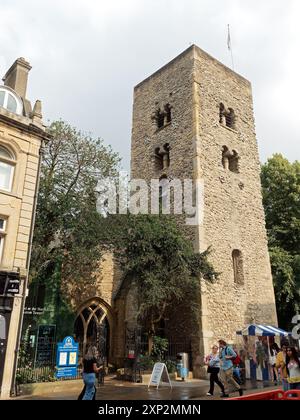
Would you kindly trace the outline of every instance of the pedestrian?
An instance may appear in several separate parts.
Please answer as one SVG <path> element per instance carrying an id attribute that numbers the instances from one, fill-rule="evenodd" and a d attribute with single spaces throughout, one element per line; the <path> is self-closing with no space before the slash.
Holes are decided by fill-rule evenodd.
<path id="1" fill-rule="evenodd" d="M 238 354 L 238 350 L 234 347 L 233 346 L 233 350 L 237 355 L 233 360 L 232 358 L 233 368 L 233 377 L 236 382 L 237 382 L 240 386 L 242 382 L 241 371 L 241 359 Z"/>
<path id="2" fill-rule="evenodd" d="M 300 362 L 295 347 L 287 347 L 286 365 L 287 367 L 288 379 L 289 386 L 291 390 L 296 390 L 294 389 L 300 390 Z"/>
<path id="3" fill-rule="evenodd" d="M 224 384 L 225 390 L 224 396 L 228 397 L 229 395 L 228 385 L 230 384 L 238 391 L 240 396 L 243 396 L 243 391 L 239 384 L 234 380 L 233 375 L 233 364 L 232 360 L 236 358 L 237 355 L 231 347 L 227 345 L 227 343 L 223 340 L 219 340 L 220 354 L 220 367 L 221 379 Z"/>
<path id="4" fill-rule="evenodd" d="M 286 358 L 287 354 L 286 351 L 289 344 L 288 342 L 284 341 L 281 345 L 281 351 L 277 354 L 276 359 L 275 367 L 279 370 L 282 382 L 282 386 L 284 391 L 285 391 L 289 390 L 288 375 L 286 364 Z"/>
<path id="5" fill-rule="evenodd" d="M 85 386 L 85 391 L 82 400 L 90 400 L 94 399 L 96 391 L 95 385 L 96 377 L 96 373 L 100 372 L 101 367 L 97 368 L 97 350 L 95 346 L 89 346 L 83 360 L 83 379 Z"/>
<path id="6" fill-rule="evenodd" d="M 277 385 L 278 381 L 278 370 L 276 366 L 276 363 L 277 355 L 280 351 L 279 347 L 278 347 L 277 343 L 274 342 L 270 347 L 269 363 L 270 367 L 270 371 L 271 375 L 270 374 L 270 379 L 273 379 L 274 382 L 274 385 Z"/>
<path id="7" fill-rule="evenodd" d="M 221 396 L 225 396 L 225 391 L 224 386 L 220 380 L 218 374 L 219 376 L 220 366 L 220 360 L 218 352 L 218 347 L 219 346 L 215 345 L 212 347 L 212 351 L 205 359 L 205 364 L 208 366 L 207 373 L 210 373 L 210 387 L 208 393 L 207 391 L 207 396 L 213 396 L 214 392 L 214 383 L 216 383 L 220 388 L 222 392 Z"/>

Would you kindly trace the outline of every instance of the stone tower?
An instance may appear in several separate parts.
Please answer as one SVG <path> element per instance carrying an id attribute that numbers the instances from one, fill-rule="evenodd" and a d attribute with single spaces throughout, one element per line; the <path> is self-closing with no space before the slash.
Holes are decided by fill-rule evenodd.
<path id="1" fill-rule="evenodd" d="M 154 179 L 190 179 L 201 181 L 204 186 L 204 204 L 203 221 L 192 227 L 181 226 L 193 241 L 195 251 L 204 251 L 211 245 L 210 259 L 216 271 L 221 273 L 218 280 L 211 284 L 201 279 L 201 308 L 198 321 L 199 329 L 197 338 L 193 343 L 193 352 L 206 353 L 213 342 L 220 338 L 233 342 L 236 338 L 236 332 L 248 323 L 277 324 L 275 301 L 269 259 L 260 181 L 260 164 L 255 131 L 251 87 L 248 81 L 194 45 L 135 87 L 134 94 L 131 163 L 131 178 Z M 189 322 L 185 320 L 187 331 Z"/>

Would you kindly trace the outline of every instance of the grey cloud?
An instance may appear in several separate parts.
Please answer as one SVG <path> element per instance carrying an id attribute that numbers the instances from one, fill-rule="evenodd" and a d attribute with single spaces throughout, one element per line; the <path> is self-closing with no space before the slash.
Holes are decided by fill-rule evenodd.
<path id="1" fill-rule="evenodd" d="M 226 43 L 227 37 L 227 23 L 231 24 L 233 48 L 236 70 L 252 81 L 260 155 L 263 161 L 273 153 L 280 151 L 291 159 L 300 159 L 299 137 L 296 125 L 291 123 L 286 127 L 285 121 L 293 121 L 295 96 L 290 70 L 297 65 L 297 56 L 299 49 L 300 29 L 294 25 L 294 15 L 299 9 L 298 0 L 271 0 L 246 2 L 238 0 L 228 0 L 224 3 L 217 0 L 125 0 L 104 1 L 84 0 L 44 1 L 30 0 L 1 0 L 0 70 L 2 74 L 17 56 L 25 56 L 33 66 L 30 77 L 29 95 L 32 100 L 39 98 L 43 100 L 45 117 L 50 120 L 62 118 L 82 129 L 101 137 L 123 156 L 123 166 L 128 169 L 129 165 L 132 101 L 133 87 L 193 43 L 197 45 L 227 65 L 231 65 Z M 285 107 L 274 101 L 279 84 L 284 97 Z"/>

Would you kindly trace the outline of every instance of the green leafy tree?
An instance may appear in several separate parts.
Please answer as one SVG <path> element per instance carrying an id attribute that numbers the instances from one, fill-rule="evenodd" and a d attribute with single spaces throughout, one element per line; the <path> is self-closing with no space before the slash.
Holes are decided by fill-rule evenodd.
<path id="1" fill-rule="evenodd" d="M 120 159 L 110 148 L 104 145 L 102 139 L 95 139 L 81 132 L 62 121 L 56 121 L 48 128 L 52 138 L 44 147 L 41 171 L 40 184 L 32 253 L 31 268 L 31 281 L 46 285 L 46 314 L 47 322 L 54 322 L 63 327 L 68 316 L 68 306 L 62 296 L 76 293 L 81 289 L 82 283 L 93 282 L 100 257 L 103 250 L 99 245 L 105 228 L 105 220 L 97 210 L 96 205 L 97 198 L 95 192 L 98 181 L 104 178 L 116 176 Z"/>
<path id="2" fill-rule="evenodd" d="M 125 283 L 134 284 L 137 290 L 138 302 L 138 318 L 140 323 L 147 331 L 150 337 L 149 346 L 149 355 L 152 348 L 152 338 L 156 335 L 157 327 L 171 308 L 177 307 L 184 302 L 188 302 L 189 309 L 195 312 L 198 308 L 200 276 L 212 281 L 218 276 L 207 259 L 209 251 L 199 254 L 195 254 L 190 241 L 185 238 L 178 228 L 174 220 L 169 216 L 158 216 L 138 215 L 119 218 L 119 225 L 122 232 L 118 236 L 118 246 L 116 250 L 116 255 L 123 268 Z"/>
<path id="3" fill-rule="evenodd" d="M 280 154 L 276 154 L 262 166 L 261 180 L 262 180 L 263 201 L 266 215 L 266 225 L 268 234 L 270 255 L 279 322 L 284 327 L 288 328 L 292 318 L 300 309 L 300 199 L 300 163 L 297 161 L 291 163 Z"/>

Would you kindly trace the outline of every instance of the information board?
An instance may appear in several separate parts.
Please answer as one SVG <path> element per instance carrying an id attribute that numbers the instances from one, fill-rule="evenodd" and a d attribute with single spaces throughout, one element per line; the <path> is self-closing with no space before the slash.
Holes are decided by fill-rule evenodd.
<path id="1" fill-rule="evenodd" d="M 75 377 L 77 374 L 78 355 L 79 349 L 79 344 L 74 341 L 73 337 L 68 336 L 64 338 L 63 342 L 57 344 L 57 357 L 56 370 L 57 368 L 56 377 L 59 378 L 66 377 L 70 378 L 71 377 Z"/>
<path id="2" fill-rule="evenodd" d="M 38 325 L 38 331 L 36 344 L 35 361 L 35 366 L 47 366 L 53 363 L 55 359 L 55 341 L 56 325 Z"/>
<path id="3" fill-rule="evenodd" d="M 153 368 L 151 376 L 149 383 L 148 388 L 151 386 L 155 386 L 158 388 L 161 382 L 168 383 L 168 384 L 172 389 L 172 386 L 168 372 L 166 365 L 163 363 L 156 363 Z"/>

